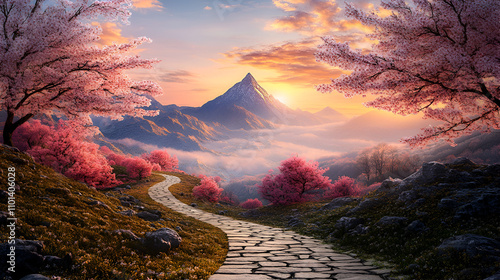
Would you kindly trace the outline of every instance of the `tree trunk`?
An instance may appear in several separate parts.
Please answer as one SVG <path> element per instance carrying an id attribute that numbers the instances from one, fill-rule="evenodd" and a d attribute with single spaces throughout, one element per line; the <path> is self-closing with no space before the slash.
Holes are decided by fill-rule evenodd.
<path id="1" fill-rule="evenodd" d="M 4 125 L 3 132 L 3 142 L 4 144 L 9 146 L 13 146 L 12 137 L 15 130 L 16 129 L 27 121 L 32 117 L 35 115 L 31 114 L 28 114 L 21 118 L 15 122 L 14 121 L 14 113 L 8 110 L 7 111 L 7 118 Z"/>

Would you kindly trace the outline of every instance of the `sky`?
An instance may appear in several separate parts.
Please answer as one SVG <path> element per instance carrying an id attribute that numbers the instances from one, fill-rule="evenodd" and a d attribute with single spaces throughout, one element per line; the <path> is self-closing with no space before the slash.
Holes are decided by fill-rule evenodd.
<path id="1" fill-rule="evenodd" d="M 101 44 L 124 43 L 131 39 L 144 36 L 152 39 L 152 43 L 141 45 L 139 53 L 142 58 L 155 58 L 161 60 L 154 69 L 137 71 L 130 74 L 133 78 L 152 80 L 159 83 L 165 93 L 157 99 L 164 104 L 176 104 L 182 106 L 199 106 L 220 95 L 250 72 L 268 92 L 290 107 L 315 112 L 329 106 L 348 116 L 360 115 L 368 111 L 363 104 L 368 99 L 360 97 L 348 99 L 337 93 L 325 94 L 316 91 L 315 85 L 325 83 L 345 72 L 315 60 L 314 54 L 322 36 L 330 35 L 341 41 L 349 41 L 351 46 L 362 49 L 370 48 L 371 44 L 365 35 L 369 30 L 354 20 L 344 17 L 344 1 L 328 0 L 195 0 L 183 1 L 161 0 L 134 0 L 130 25 L 119 23 L 102 23 L 103 32 Z M 378 5 L 378 1 L 354 0 L 354 5 L 370 11 Z"/>

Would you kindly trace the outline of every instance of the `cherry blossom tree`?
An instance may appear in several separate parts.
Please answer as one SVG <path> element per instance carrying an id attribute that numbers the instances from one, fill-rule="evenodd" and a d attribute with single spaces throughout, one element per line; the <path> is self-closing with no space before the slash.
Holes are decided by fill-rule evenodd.
<path id="1" fill-rule="evenodd" d="M 331 199 L 339 197 L 354 196 L 361 194 L 361 187 L 357 184 L 355 180 L 346 176 L 342 176 L 332 184 L 327 189 L 323 195 L 324 199 Z"/>
<path id="2" fill-rule="evenodd" d="M 45 114 L 67 117 L 85 125 L 91 124 L 90 114 L 120 119 L 122 115 L 131 115 L 135 116 L 154 115 L 155 111 L 147 111 L 139 107 L 149 106 L 150 100 L 142 94 L 157 95 L 161 93 L 161 89 L 157 84 L 150 81 L 133 81 L 124 73 L 129 69 L 151 68 L 157 61 L 144 59 L 130 53 L 143 43 L 151 41 L 146 38 L 138 38 L 124 44 L 117 44 L 101 47 L 96 46 L 103 29 L 93 23 L 99 21 L 120 21 L 126 24 L 130 14 L 131 0 L 2 0 L 0 6 L 0 65 L 0 108 L 8 113 L 3 129 L 3 143 L 12 146 L 12 134 L 21 125 L 36 115 Z"/>
<path id="3" fill-rule="evenodd" d="M 115 186 L 121 182 L 116 180 L 115 175 L 111 167 L 104 156 L 99 150 L 99 146 L 87 140 L 85 136 L 89 136 L 89 132 L 83 129 L 75 131 L 75 127 L 68 124 L 66 122 L 60 121 L 56 127 L 52 127 L 42 124 L 40 120 L 34 120 L 21 125 L 13 136 L 17 143 L 19 149 L 28 153 L 39 163 L 49 166 L 68 177 L 85 183 L 90 186 L 102 189 Z"/>
<path id="4" fill-rule="evenodd" d="M 125 166 L 127 171 L 127 172 L 131 178 L 135 178 L 142 179 L 146 177 L 150 176 L 154 166 L 142 158 L 137 157 L 133 157 L 131 158 L 127 158 L 122 161 L 120 165 Z"/>
<path id="5" fill-rule="evenodd" d="M 297 156 L 294 156 L 282 162 L 279 168 L 279 173 L 275 175 L 272 171 L 264 177 L 260 185 L 258 185 L 259 191 L 263 198 L 276 205 L 287 205 L 298 202 L 302 202 L 308 199 L 308 193 L 313 190 L 324 189 L 329 187 L 331 183 L 330 179 L 322 175 L 328 170 L 319 168 L 317 162 L 307 161 Z"/>
<path id="6" fill-rule="evenodd" d="M 318 86 L 318 90 L 323 92 L 339 91 L 349 98 L 356 95 L 375 94 L 376 99 L 367 103 L 369 106 L 403 115 L 423 112 L 425 118 L 443 121 L 441 125 L 425 128 L 421 134 L 402 140 L 413 146 L 422 146 L 432 140 L 443 139 L 451 143 L 453 138 L 478 130 L 486 132 L 500 127 L 500 0 L 414 0 L 410 1 L 396 0 L 384 0 L 381 7 L 393 12 L 390 16 L 382 17 L 373 12 L 367 13 L 347 3 L 346 14 L 358 20 L 365 25 L 373 27 L 374 31 L 369 36 L 375 43 L 369 53 L 351 49 L 348 42 L 342 43 L 338 42 L 332 37 L 323 37 L 324 44 L 320 46 L 316 54 L 317 60 L 351 72 L 347 75 L 343 75 L 330 83 Z"/>
<path id="7" fill-rule="evenodd" d="M 152 164 L 157 164 L 159 168 L 158 171 L 173 171 L 177 170 L 178 166 L 178 160 L 176 156 L 170 156 L 167 151 L 163 150 L 154 150 L 148 154 L 144 154 L 143 153 L 142 158 Z"/>
<path id="8" fill-rule="evenodd" d="M 240 205 L 242 208 L 249 209 L 255 209 L 263 206 L 262 202 L 257 198 L 253 199 L 248 199 Z"/>
<path id="9" fill-rule="evenodd" d="M 214 203 L 219 201 L 223 189 L 219 187 L 219 186 L 214 178 L 207 176 L 203 176 L 200 185 L 194 187 L 193 190 L 193 194 L 196 198 Z"/>

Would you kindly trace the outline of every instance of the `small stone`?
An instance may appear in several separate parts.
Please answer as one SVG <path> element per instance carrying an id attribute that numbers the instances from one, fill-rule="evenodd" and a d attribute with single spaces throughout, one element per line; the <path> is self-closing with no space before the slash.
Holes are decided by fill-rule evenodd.
<path id="1" fill-rule="evenodd" d="M 148 211 L 144 211 L 136 214 L 136 216 L 144 220 L 149 221 L 158 221 L 160 218 L 161 217 Z"/>

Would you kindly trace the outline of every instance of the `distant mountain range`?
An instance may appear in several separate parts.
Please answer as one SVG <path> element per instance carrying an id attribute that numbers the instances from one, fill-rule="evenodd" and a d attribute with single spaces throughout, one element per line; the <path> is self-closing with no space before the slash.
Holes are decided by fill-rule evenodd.
<path id="1" fill-rule="evenodd" d="M 187 151 L 206 150 L 203 146 L 202 141 L 223 139 L 230 131 L 262 129 L 271 129 L 281 124 L 296 125 L 312 125 L 343 120 L 346 118 L 334 109 L 328 107 L 315 114 L 300 110 L 294 110 L 279 101 L 261 87 L 252 75 L 248 73 L 243 80 L 237 83 L 223 94 L 199 107 L 180 107 L 176 105 L 163 105 L 150 96 L 152 103 L 148 109 L 160 111 L 159 115 L 154 117 L 126 117 L 121 121 L 112 121 L 107 118 L 97 117 L 93 118 L 94 123 L 102 131 L 102 136 L 111 140 L 130 139 L 161 147 L 168 147 Z"/>

